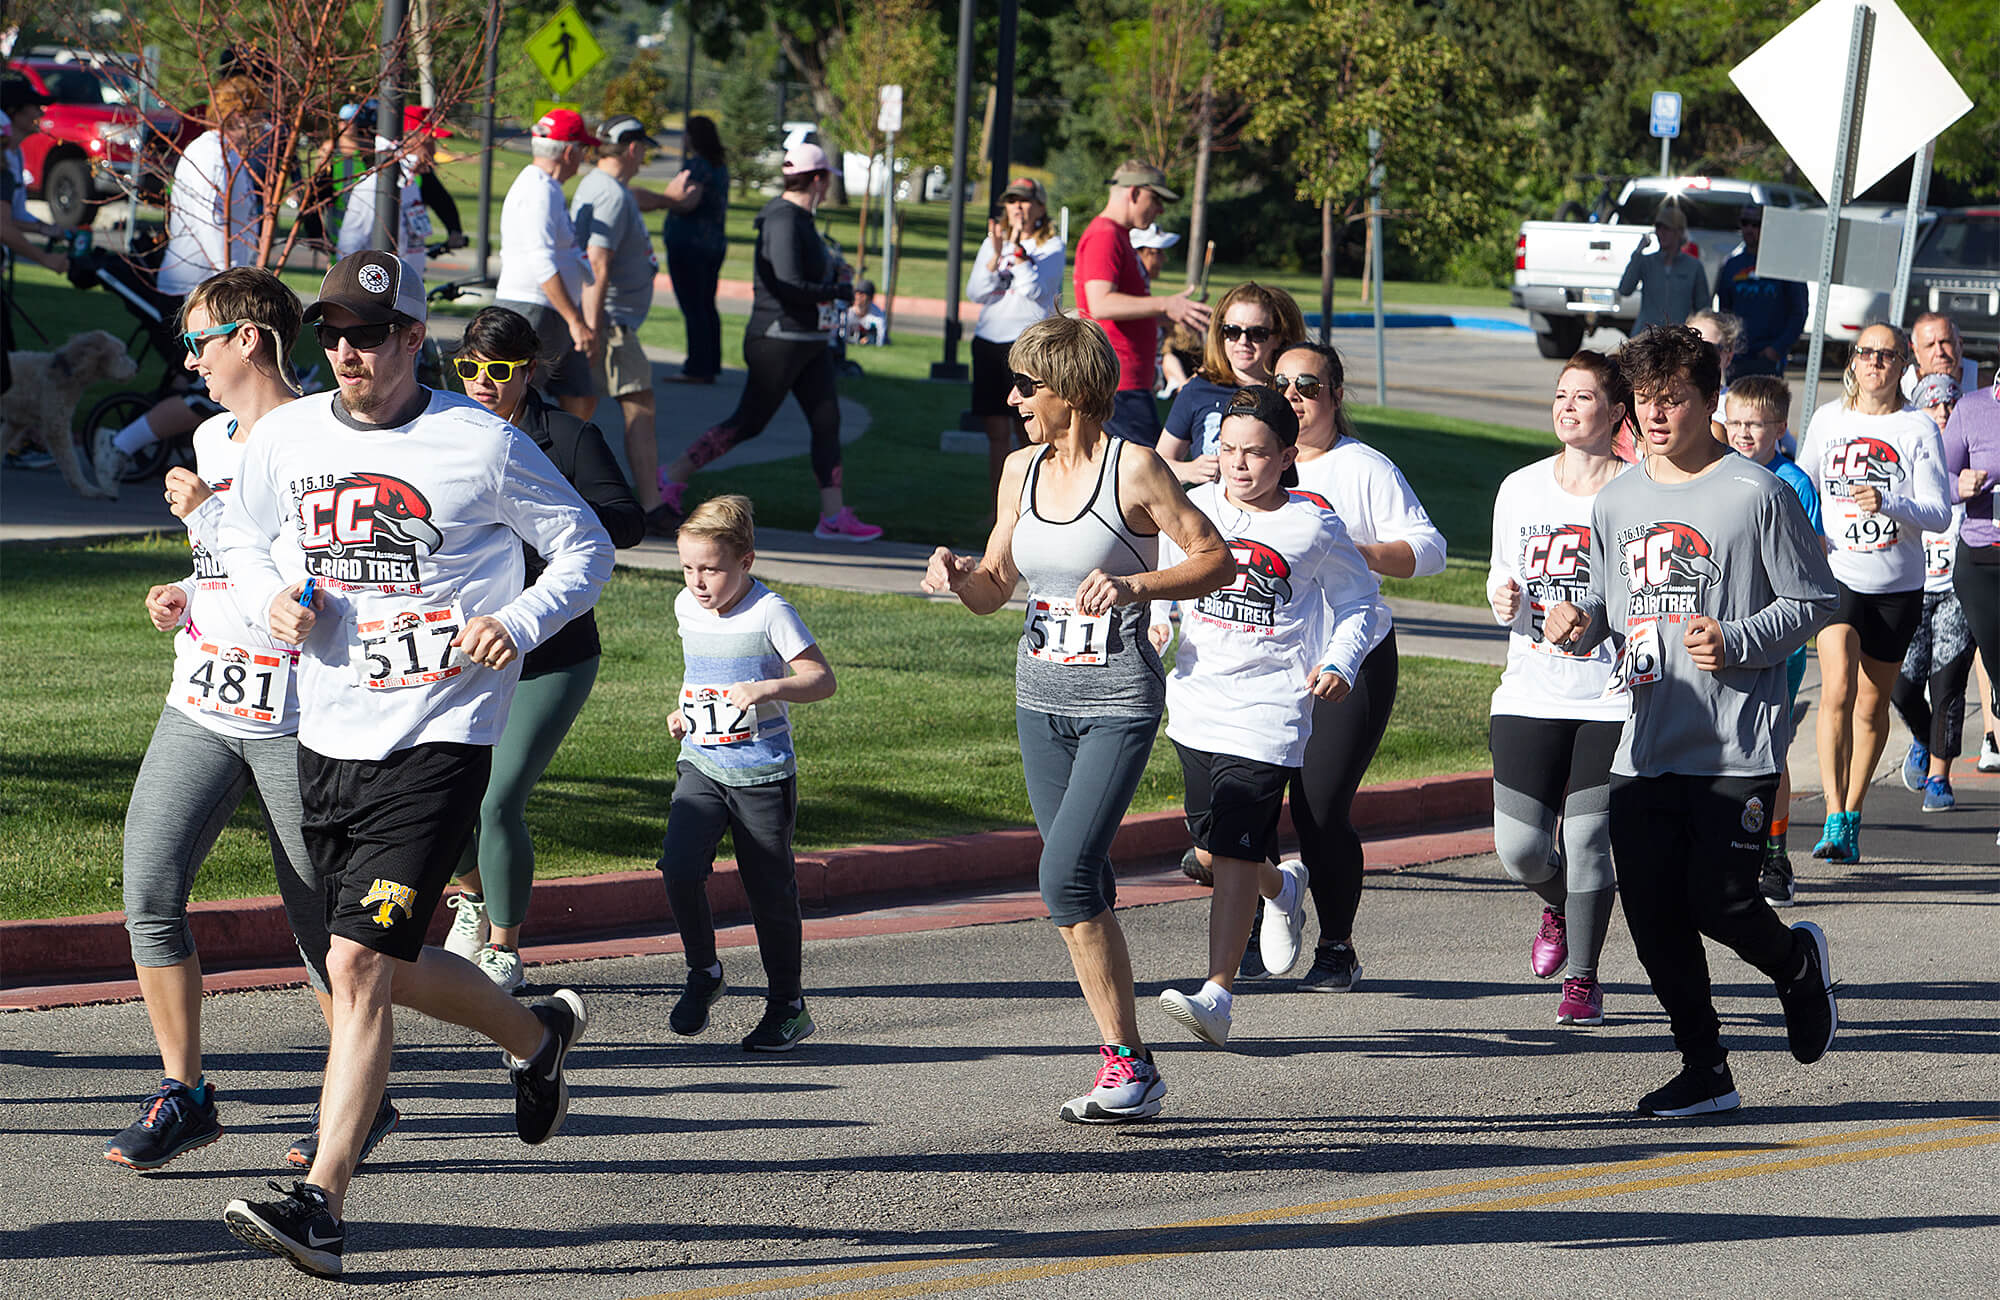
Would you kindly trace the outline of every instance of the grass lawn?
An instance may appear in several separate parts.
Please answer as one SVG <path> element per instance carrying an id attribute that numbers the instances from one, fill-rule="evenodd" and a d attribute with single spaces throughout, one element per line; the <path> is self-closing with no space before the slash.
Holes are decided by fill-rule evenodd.
<path id="1" fill-rule="evenodd" d="M 154 539 L 80 548 L 6 547 L 0 615 L 0 710 L 7 739 L 0 766 L 0 918 L 45 917 L 120 910 L 121 817 L 160 707 L 172 658 L 165 638 L 147 624 L 139 606 L 147 586 L 184 575 L 187 551 L 179 540 Z M 1030 824 L 1013 725 L 1011 664 L 1018 625 L 1010 614 L 980 620 L 956 607 L 901 598 L 788 587 L 784 591 L 822 642 L 842 685 L 835 700 L 794 710 L 803 781 L 797 843 L 803 851 Z M 663 721 L 682 668 L 670 610 L 678 575 L 620 569 L 598 605 L 606 653 L 595 693 L 531 802 L 529 814 L 543 878 L 647 868 L 655 857 L 672 789 L 674 753 Z M 1497 667 L 1406 658 L 1396 715 L 1369 779 L 1388 780 L 1486 767 L 1486 715 Z M 197 880 L 197 899 L 255 896 L 273 892 L 261 817 L 240 809 Z M 1135 812 L 1176 807 L 1181 785 L 1170 747 L 1160 743 L 1134 805 Z"/>

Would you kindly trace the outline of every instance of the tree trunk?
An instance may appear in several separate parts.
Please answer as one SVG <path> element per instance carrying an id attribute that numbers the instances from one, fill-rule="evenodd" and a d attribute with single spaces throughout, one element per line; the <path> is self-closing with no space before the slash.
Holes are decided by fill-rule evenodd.
<path id="1" fill-rule="evenodd" d="M 1220 49 L 1223 15 L 1219 5 L 1215 12 L 1210 31 L 1210 59 L 1201 83 L 1196 171 L 1191 196 L 1190 234 L 1188 239 L 1186 280 L 1189 287 L 1195 286 L 1198 275 L 1198 266 L 1206 240 L 1208 179 L 1214 132 L 1214 65 Z"/>
<path id="2" fill-rule="evenodd" d="M 831 33 L 807 47 L 781 27 L 777 34 L 781 52 L 806 84 L 818 123 L 818 134 L 833 170 L 827 203 L 844 207 L 848 201 L 844 178 L 844 167 L 838 141 L 834 137 L 834 123 L 838 121 L 839 101 L 831 90 L 826 71 L 826 56 Z"/>
<path id="3" fill-rule="evenodd" d="M 1326 197 L 1321 204 L 1322 233 L 1321 320 L 1320 341 L 1323 346 L 1331 345 L 1331 322 L 1334 292 L 1335 224 L 1333 200 Z"/>

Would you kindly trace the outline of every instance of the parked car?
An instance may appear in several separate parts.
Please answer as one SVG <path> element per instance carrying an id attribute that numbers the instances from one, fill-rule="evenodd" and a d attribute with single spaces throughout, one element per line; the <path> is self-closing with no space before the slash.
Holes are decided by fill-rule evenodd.
<path id="1" fill-rule="evenodd" d="M 149 139 L 179 140 L 188 126 L 179 115 L 166 109 L 141 110 L 141 88 L 132 77 L 113 68 L 70 59 L 33 57 L 9 61 L 8 68 L 25 76 L 33 87 L 53 100 L 44 111 L 41 129 L 20 142 L 29 197 L 45 199 L 56 224 L 87 227 L 104 201 L 126 194 L 131 186 L 145 187 L 145 169 L 138 160 Z"/>
<path id="2" fill-rule="evenodd" d="M 1969 208 L 1942 212 L 1914 254 L 1904 320 L 1910 320 L 1922 312 L 1933 311 L 1948 315 L 1959 327 L 1967 354 L 2000 359 L 2000 208 Z"/>

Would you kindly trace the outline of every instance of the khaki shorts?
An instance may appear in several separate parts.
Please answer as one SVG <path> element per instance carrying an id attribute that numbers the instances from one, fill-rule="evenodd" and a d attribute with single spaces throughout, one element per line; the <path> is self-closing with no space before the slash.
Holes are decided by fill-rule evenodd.
<path id="1" fill-rule="evenodd" d="M 615 398 L 651 392 L 653 387 L 651 365 L 640 342 L 636 329 L 613 323 L 601 360 L 594 368 L 595 379 L 601 394 Z"/>

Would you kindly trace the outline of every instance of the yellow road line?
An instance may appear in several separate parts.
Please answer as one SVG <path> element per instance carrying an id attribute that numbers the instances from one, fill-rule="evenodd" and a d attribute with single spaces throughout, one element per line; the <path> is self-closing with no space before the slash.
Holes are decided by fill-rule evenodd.
<path id="1" fill-rule="evenodd" d="M 1975 1146 L 2000 1142 L 2000 1129 L 1983 1119 L 1955 1119 L 1898 1125 L 1863 1131 L 1713 1151 L 1691 1152 L 1435 1186 L 1130 1229 L 1114 1235 L 1140 1237 L 1171 1231 L 1234 1226 L 1442 1199 L 1490 1191 L 1600 1178 L 1614 1175 L 1922 1135 L 1972 1127 L 1988 1130 L 1963 1136 L 1745 1163 L 1718 1170 L 1701 1170 L 1445 1206 L 1415 1213 L 1424 1216 L 1499 1211 L 1832 1165 Z M 829 1296 L 824 1300 L 892 1300 L 1128 1266 L 1192 1254 L 1221 1253 L 1279 1245 L 1407 1216 L 1390 1214 L 1336 1222 L 1298 1225 L 1224 1243 L 1197 1244 L 1166 1251 L 1097 1256 Z M 728 1297 L 767 1294 L 924 1271 L 989 1263 L 996 1256 L 1036 1253 L 1042 1247 L 1004 1247 L 980 1256 L 944 1256 L 829 1269 L 777 1279 L 749 1281 L 654 1295 L 640 1300 L 724 1300 Z"/>

